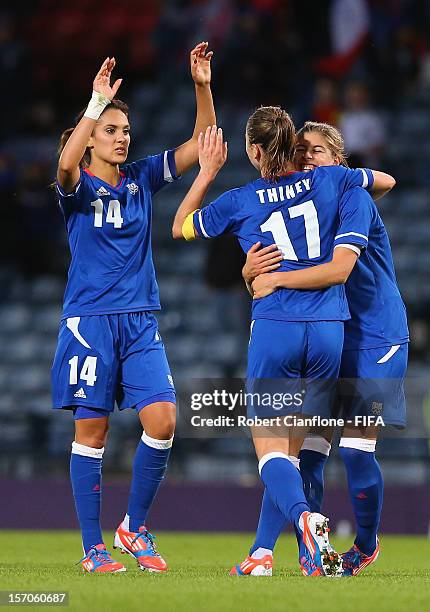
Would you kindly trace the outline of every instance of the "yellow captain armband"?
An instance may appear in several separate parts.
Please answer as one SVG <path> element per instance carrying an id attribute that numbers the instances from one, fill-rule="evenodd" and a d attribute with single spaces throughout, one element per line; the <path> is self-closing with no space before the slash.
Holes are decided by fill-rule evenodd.
<path id="1" fill-rule="evenodd" d="M 186 218 L 182 226 L 182 234 L 185 240 L 188 241 L 194 240 L 196 238 L 196 234 L 195 232 L 193 219 L 194 213 L 200 209 L 196 209 L 196 210 L 191 212 Z"/>

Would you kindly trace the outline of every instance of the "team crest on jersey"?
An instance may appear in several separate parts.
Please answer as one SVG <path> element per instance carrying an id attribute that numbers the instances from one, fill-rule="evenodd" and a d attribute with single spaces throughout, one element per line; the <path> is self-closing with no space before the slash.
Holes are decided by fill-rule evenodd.
<path id="1" fill-rule="evenodd" d="M 382 414 L 383 410 L 383 404 L 379 402 L 372 402 L 371 411 L 373 415 L 377 415 L 378 416 Z"/>
<path id="2" fill-rule="evenodd" d="M 138 191 L 139 189 L 138 185 L 134 183 L 129 183 L 131 184 L 127 184 L 126 186 L 128 189 L 131 195 L 135 195 Z"/>
<path id="3" fill-rule="evenodd" d="M 101 186 L 96 192 L 98 196 L 105 196 L 110 195 L 110 193 L 105 187 Z"/>

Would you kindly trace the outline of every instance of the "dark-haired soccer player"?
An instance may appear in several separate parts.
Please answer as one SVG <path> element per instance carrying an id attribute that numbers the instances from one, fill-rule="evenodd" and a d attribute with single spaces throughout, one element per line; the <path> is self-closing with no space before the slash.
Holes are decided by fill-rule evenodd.
<path id="1" fill-rule="evenodd" d="M 71 253 L 71 261 L 57 348 L 52 371 L 54 407 L 73 409 L 76 433 L 72 448 L 70 472 L 77 513 L 81 529 L 84 552 L 82 566 L 86 571 L 100 573 L 125 571 L 125 567 L 112 559 L 104 544 L 100 524 L 101 476 L 102 459 L 107 437 L 109 417 L 116 401 L 120 409 L 135 408 L 144 430 L 136 451 L 127 513 L 116 531 L 114 546 L 134 556 L 142 570 L 165 571 L 167 566 L 155 547 L 152 537 L 145 526 L 147 513 L 166 470 L 175 428 L 175 389 L 154 313 L 160 306 L 151 249 L 151 212 L 153 195 L 195 164 L 198 159 L 198 133 L 216 121 L 210 86 L 212 52 L 207 52 L 208 43 L 201 43 L 190 53 L 191 73 L 195 84 L 197 114 L 194 132 L 189 140 L 177 148 L 125 165 L 130 141 L 130 124 L 127 105 L 115 98 L 122 80 L 109 84 L 116 59 L 107 57 L 94 80 L 92 97 L 75 128 L 63 133 L 57 176 L 58 198 L 65 217 Z"/>

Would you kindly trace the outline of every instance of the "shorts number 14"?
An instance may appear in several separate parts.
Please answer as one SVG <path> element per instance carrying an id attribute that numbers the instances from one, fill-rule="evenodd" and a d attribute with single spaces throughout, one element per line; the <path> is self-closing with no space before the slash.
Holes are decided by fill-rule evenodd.
<path id="1" fill-rule="evenodd" d="M 95 382 L 97 379 L 96 373 L 97 357 L 93 356 L 87 356 L 83 364 L 80 372 L 79 379 L 85 381 L 87 385 L 94 386 Z M 78 356 L 73 356 L 69 361 L 70 369 L 69 384 L 74 385 L 78 384 Z"/>

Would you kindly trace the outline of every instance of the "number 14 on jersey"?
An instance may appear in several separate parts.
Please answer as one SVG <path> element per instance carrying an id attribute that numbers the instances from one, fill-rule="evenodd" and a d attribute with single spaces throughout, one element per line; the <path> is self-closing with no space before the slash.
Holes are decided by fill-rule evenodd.
<path id="1" fill-rule="evenodd" d="M 106 217 L 106 223 L 113 223 L 114 227 L 118 229 L 122 227 L 123 221 L 121 214 L 121 206 L 119 200 L 110 200 L 108 206 Z M 94 227 L 101 228 L 103 225 L 103 202 L 100 198 L 95 201 L 91 202 L 91 206 L 95 208 Z"/>

